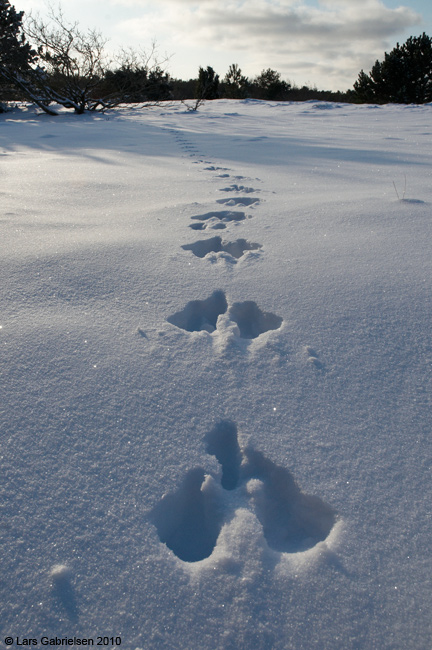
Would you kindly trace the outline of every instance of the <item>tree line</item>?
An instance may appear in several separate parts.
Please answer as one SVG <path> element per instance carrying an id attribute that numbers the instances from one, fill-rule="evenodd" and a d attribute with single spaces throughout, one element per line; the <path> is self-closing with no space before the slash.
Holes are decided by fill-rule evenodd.
<path id="1" fill-rule="evenodd" d="M 171 100 L 195 100 L 187 107 L 194 111 L 204 101 L 220 98 L 243 99 L 248 98 L 278 101 L 294 101 L 317 100 L 364 103 L 424 103 L 432 101 L 432 39 L 424 33 L 418 37 L 411 37 L 402 45 L 398 45 L 389 53 L 385 53 L 383 61 L 376 61 L 368 75 L 362 69 L 352 89 L 345 92 L 324 91 L 305 86 L 299 87 L 282 78 L 278 71 L 268 68 L 253 78 L 247 78 L 237 64 L 232 64 L 222 79 L 211 66 L 199 67 L 197 78 L 185 81 L 171 77 L 165 68 L 167 60 L 159 60 L 155 45 L 149 51 L 121 50 L 112 61 L 106 54 L 106 39 L 96 30 L 82 31 L 77 23 L 67 22 L 60 9 L 51 12 L 47 19 L 30 17 L 23 25 L 24 12 L 18 12 L 8 0 L 0 0 L 0 111 L 5 109 L 5 102 L 24 100 L 34 103 L 48 113 L 57 114 L 56 104 L 80 113 L 87 111 L 104 111 L 124 103 L 150 103 Z"/>

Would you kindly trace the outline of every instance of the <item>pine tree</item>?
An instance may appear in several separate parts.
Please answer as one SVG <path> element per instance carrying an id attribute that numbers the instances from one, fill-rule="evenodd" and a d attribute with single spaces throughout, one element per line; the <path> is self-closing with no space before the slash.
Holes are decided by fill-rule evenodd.
<path id="1" fill-rule="evenodd" d="M 231 64 L 223 81 L 224 85 L 224 93 L 226 97 L 237 99 L 242 99 L 246 97 L 249 83 L 247 78 L 243 75 L 241 70 L 237 64 Z"/>
<path id="2" fill-rule="evenodd" d="M 359 74 L 358 79 L 354 84 L 355 98 L 360 102 L 392 103 L 417 104 L 432 102 L 432 39 L 424 33 L 418 37 L 411 37 L 402 45 L 397 44 L 395 48 L 389 53 L 385 53 L 384 61 L 376 61 L 369 75 L 362 70 Z"/>
<path id="3" fill-rule="evenodd" d="M 205 69 L 199 66 L 199 74 L 196 89 L 196 98 L 199 100 L 211 100 L 219 98 L 219 75 L 216 74 L 212 67 L 209 66 Z"/>
<path id="4" fill-rule="evenodd" d="M 5 92 L 12 86 L 16 87 L 18 81 L 28 73 L 31 64 L 35 61 L 37 54 L 26 41 L 22 26 L 22 21 L 24 12 L 17 12 L 14 6 L 10 5 L 9 0 L 0 0 L 0 77 L 3 83 L 0 91 Z"/>
<path id="5" fill-rule="evenodd" d="M 280 73 L 272 69 L 268 68 L 267 70 L 263 70 L 259 76 L 254 81 L 254 85 L 257 91 L 258 97 L 262 99 L 273 100 L 281 100 L 286 99 L 287 94 L 291 87 L 289 83 L 282 80 Z"/>

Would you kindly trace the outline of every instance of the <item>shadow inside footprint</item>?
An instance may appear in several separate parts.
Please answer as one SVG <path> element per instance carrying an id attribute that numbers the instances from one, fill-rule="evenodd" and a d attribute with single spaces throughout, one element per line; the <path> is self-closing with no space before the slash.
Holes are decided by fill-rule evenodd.
<path id="1" fill-rule="evenodd" d="M 180 328 L 190 332 L 199 331 L 204 331 L 213 332 L 216 328 L 217 320 L 219 316 L 227 311 L 228 305 L 226 300 L 225 293 L 221 290 L 216 290 L 210 297 L 205 300 L 196 300 L 189 302 L 183 310 L 178 312 L 167 318 L 168 322 Z"/>
<path id="2" fill-rule="evenodd" d="M 198 215 L 192 216 L 191 219 L 202 221 L 207 221 L 207 220 L 215 218 L 225 222 L 236 221 L 240 221 L 246 218 L 245 212 L 237 211 L 221 210 L 223 211 L 213 211 L 206 213 Z"/>
<path id="3" fill-rule="evenodd" d="M 252 492 L 252 499 L 255 505 L 256 513 L 263 527 L 263 532 L 269 547 L 276 551 L 281 552 L 293 553 L 308 550 L 328 537 L 336 519 L 334 510 L 318 497 L 302 493 L 288 469 L 279 466 L 267 459 L 259 452 L 249 449 L 245 449 L 242 467 L 242 480 L 258 479 L 256 487 Z"/>
<path id="4" fill-rule="evenodd" d="M 232 206 L 236 205 L 249 206 L 254 205 L 260 203 L 260 199 L 256 198 L 242 197 L 234 197 L 236 198 L 219 199 L 216 203 L 222 204 L 226 204 Z"/>
<path id="5" fill-rule="evenodd" d="M 205 240 L 201 240 L 193 243 L 181 246 L 185 250 L 189 250 L 198 257 L 202 258 L 212 252 L 216 253 L 221 252 L 225 252 L 237 259 L 244 255 L 244 252 L 248 250 L 256 250 L 262 247 L 260 244 L 248 242 L 246 239 L 238 239 L 234 242 L 223 241 L 221 237 L 216 236 Z"/>
<path id="6" fill-rule="evenodd" d="M 250 187 L 247 187 L 243 185 L 234 184 L 230 186 L 220 189 L 221 192 L 238 192 L 251 193 L 259 191 L 254 188 Z"/>
<path id="7" fill-rule="evenodd" d="M 228 420 L 218 422 L 206 437 L 207 444 L 206 449 L 207 453 L 215 456 L 222 468 L 222 475 L 221 484 L 224 489 L 228 490 L 232 490 L 237 487 L 240 475 L 241 455 L 241 451 L 238 443 L 237 428 L 233 422 Z"/>
<path id="8" fill-rule="evenodd" d="M 269 547 L 280 553 L 295 553 L 307 551 L 328 537 L 336 521 L 336 512 L 319 498 L 302 492 L 289 471 L 266 458 L 262 453 L 249 448 L 240 448 L 236 424 L 229 420 L 220 420 L 205 437 L 207 453 L 215 456 L 222 468 L 221 487 L 227 491 L 237 490 L 238 497 L 243 500 L 243 506 L 254 512 L 262 527 L 264 536 Z M 166 544 L 183 562 L 196 562 L 211 556 L 223 524 L 230 515 L 231 505 L 228 509 L 221 490 L 216 487 L 214 479 L 205 475 L 203 468 L 196 468 L 187 472 L 182 484 L 176 492 L 165 495 L 150 513 L 149 519 L 155 525 L 161 542 Z"/>
<path id="9" fill-rule="evenodd" d="M 275 314 L 268 312 L 263 312 L 254 301 L 236 302 L 230 307 L 229 314 L 230 318 L 237 323 L 240 331 L 240 337 L 248 339 L 256 338 L 261 334 L 268 331 L 277 329 L 281 326 L 283 319 Z"/>
<path id="10" fill-rule="evenodd" d="M 220 517 L 216 507 L 211 498 L 202 489 L 205 477 L 204 472 L 200 467 L 189 471 L 177 492 L 165 495 L 150 513 L 150 519 L 156 527 L 160 540 L 164 543 L 184 562 L 196 562 L 210 556 L 215 546 L 221 527 Z"/>

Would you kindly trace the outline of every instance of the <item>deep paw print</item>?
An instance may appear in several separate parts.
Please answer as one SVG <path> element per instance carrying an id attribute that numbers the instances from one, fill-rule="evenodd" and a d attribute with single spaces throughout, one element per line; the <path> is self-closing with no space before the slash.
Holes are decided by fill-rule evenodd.
<path id="1" fill-rule="evenodd" d="M 236 192 L 251 193 L 260 192 L 260 190 L 252 187 L 248 187 L 243 185 L 233 184 L 233 185 L 220 189 L 221 192 Z"/>
<path id="2" fill-rule="evenodd" d="M 217 166 L 210 163 L 209 162 L 210 166 L 208 167 L 203 168 L 207 171 L 230 171 L 230 169 L 229 168 Z"/>
<path id="3" fill-rule="evenodd" d="M 150 513 L 150 519 L 156 527 L 161 542 L 166 544 L 174 553 L 178 557 L 185 562 L 196 562 L 210 556 L 216 544 L 222 524 L 222 520 L 215 501 L 206 486 L 206 477 L 202 468 L 195 468 L 187 473 L 180 487 L 177 492 L 165 495 Z"/>
<path id="4" fill-rule="evenodd" d="M 222 290 L 216 290 L 210 297 L 204 300 L 195 300 L 188 303 L 184 309 L 167 318 L 169 323 L 189 332 L 204 331 L 211 333 L 217 330 L 219 317 L 226 313 L 230 321 L 234 322 L 237 326 L 238 335 L 244 339 L 255 339 L 267 331 L 279 329 L 283 322 L 282 318 L 270 312 L 263 312 L 254 301 L 235 302 L 229 308 L 225 294 Z"/>
<path id="5" fill-rule="evenodd" d="M 230 319 L 236 323 L 239 329 L 239 334 L 241 338 L 248 339 L 255 339 L 267 331 L 280 329 L 283 319 L 275 314 L 262 311 L 254 301 L 245 301 L 243 302 L 237 302 L 232 305 L 228 311 Z"/>
<path id="6" fill-rule="evenodd" d="M 206 223 L 202 222 L 195 223 L 190 225 L 189 227 L 194 230 L 199 231 L 203 231 L 207 229 L 207 228 L 215 230 L 219 230 L 226 229 L 227 225 L 223 221 L 219 221 L 216 219 L 212 219 Z"/>
<path id="7" fill-rule="evenodd" d="M 189 332 L 202 331 L 212 332 L 216 329 L 218 317 L 227 311 L 228 305 L 224 292 L 218 289 L 208 298 L 204 300 L 200 300 L 190 301 L 183 310 L 174 314 L 167 318 L 168 322 L 176 326 Z"/>
<path id="8" fill-rule="evenodd" d="M 197 562 L 210 556 L 215 548 L 222 526 L 232 518 L 233 501 L 224 496 L 235 490 L 238 494 L 237 504 L 252 511 L 262 528 L 265 539 L 269 548 L 279 553 L 297 553 L 309 550 L 328 537 L 336 521 L 336 512 L 318 497 L 305 494 L 300 489 L 289 470 L 272 462 L 261 453 L 250 448 L 242 448 L 239 444 L 236 424 L 231 421 L 225 420 L 217 423 L 206 437 L 206 452 L 215 456 L 221 467 L 220 482 L 201 468 L 191 469 L 186 475 L 181 486 L 176 492 L 165 495 L 150 513 L 150 519 L 156 528 L 160 539 L 178 557 L 185 562 Z"/>
<path id="9" fill-rule="evenodd" d="M 201 240 L 193 243 L 181 246 L 185 250 L 189 250 L 196 256 L 202 258 L 212 254 L 224 253 L 231 258 L 233 262 L 239 259 L 248 251 L 256 251 L 263 247 L 261 244 L 250 242 L 244 239 L 239 239 L 231 242 L 223 240 L 218 236 L 203 240 Z"/>
<path id="10" fill-rule="evenodd" d="M 203 230 L 207 228 L 216 229 L 225 229 L 227 223 L 232 222 L 237 223 L 246 219 L 246 215 L 244 211 L 219 210 L 192 216 L 191 219 L 199 222 L 196 224 L 191 224 L 190 227 L 195 230 Z"/>
<path id="11" fill-rule="evenodd" d="M 256 206 L 260 203 L 260 199 L 256 198 L 246 197 L 232 197 L 234 198 L 218 199 L 217 203 L 226 205 L 231 207 L 232 206 Z"/>

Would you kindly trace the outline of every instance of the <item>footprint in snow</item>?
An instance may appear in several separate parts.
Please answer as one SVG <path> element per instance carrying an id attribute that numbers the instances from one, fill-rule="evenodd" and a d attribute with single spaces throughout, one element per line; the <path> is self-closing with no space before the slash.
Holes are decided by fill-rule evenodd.
<path id="1" fill-rule="evenodd" d="M 217 330 L 219 316 L 227 314 L 229 320 L 237 325 L 238 336 L 243 339 L 255 339 L 267 331 L 279 329 L 282 325 L 283 319 L 275 314 L 262 311 L 254 301 L 235 302 L 229 308 L 225 293 L 221 290 L 216 290 L 210 297 L 204 300 L 195 300 L 188 303 L 184 309 L 167 318 L 169 323 L 188 332 L 205 331 L 212 333 Z"/>
<path id="2" fill-rule="evenodd" d="M 199 223 L 188 225 L 191 229 L 196 230 L 217 229 L 215 230 L 225 229 L 227 223 L 231 222 L 235 225 L 239 225 L 240 222 L 246 219 L 246 213 L 239 211 L 235 211 L 225 210 L 223 211 L 214 211 L 190 217 L 194 220 L 198 220 Z M 251 218 L 250 214 L 247 218 Z"/>
<path id="3" fill-rule="evenodd" d="M 229 420 L 221 420 L 208 434 L 205 440 L 207 453 L 216 457 L 221 469 L 220 478 L 215 478 L 200 468 L 189 470 L 177 491 L 165 495 L 150 513 L 149 518 L 156 528 L 159 538 L 180 560 L 190 563 L 203 560 L 211 555 L 215 547 L 223 525 L 230 521 L 238 508 L 245 508 L 254 514 L 257 527 L 261 526 L 268 547 L 278 553 L 299 553 L 309 550 L 328 537 L 336 521 L 336 512 L 318 497 L 303 493 L 289 470 L 272 462 L 260 452 L 248 447 L 244 448 L 239 444 L 236 424 Z M 236 503 L 228 497 L 228 493 L 236 494 Z"/>
<path id="4" fill-rule="evenodd" d="M 189 302 L 183 310 L 174 314 L 168 318 L 168 322 L 176 326 L 189 332 L 200 331 L 214 332 L 217 325 L 217 320 L 219 316 L 227 311 L 228 305 L 224 292 L 218 289 L 208 298 L 204 300 L 196 300 Z"/>
<path id="5" fill-rule="evenodd" d="M 246 214 L 241 211 L 219 210 L 221 211 L 211 211 L 203 214 L 197 215 L 192 216 L 191 219 L 195 220 L 202 221 L 202 222 L 212 220 L 213 222 L 218 220 L 223 223 L 231 222 L 235 222 L 242 221 L 246 219 Z"/>
<path id="6" fill-rule="evenodd" d="M 207 229 L 207 227 L 208 227 L 212 229 L 224 229 L 226 228 L 226 224 L 222 222 L 218 221 L 214 222 L 213 220 L 211 223 L 207 223 L 201 222 L 193 224 L 192 223 L 189 227 L 194 230 L 202 231 Z"/>
<path id="7" fill-rule="evenodd" d="M 189 250 L 197 257 L 203 258 L 212 253 L 225 253 L 235 259 L 232 261 L 234 261 L 242 257 L 246 251 L 259 250 L 262 246 L 261 244 L 249 242 L 244 239 L 237 239 L 236 241 L 230 242 L 223 240 L 218 235 L 209 239 L 197 241 L 191 244 L 184 245 L 181 247 L 185 250 Z"/>
<path id="8" fill-rule="evenodd" d="M 243 185 L 234 184 L 230 186 L 220 189 L 221 192 L 238 192 L 249 193 L 260 192 L 260 190 L 251 187 L 247 187 Z"/>
<path id="9" fill-rule="evenodd" d="M 234 206 L 238 205 L 247 206 L 251 206 L 256 205 L 260 203 L 260 199 L 256 198 L 244 197 L 232 197 L 234 198 L 220 199 L 216 202 L 220 204 L 225 204 L 229 206 Z"/>
<path id="10" fill-rule="evenodd" d="M 263 312 L 254 301 L 234 302 L 229 309 L 228 314 L 229 318 L 237 324 L 239 331 L 239 336 L 244 339 L 253 339 L 257 338 L 262 334 L 271 330 L 278 330 L 281 326 L 284 319 L 270 312 Z"/>
<path id="11" fill-rule="evenodd" d="M 231 176 L 230 174 L 226 173 L 222 174 L 219 174 L 215 177 L 218 178 L 230 178 Z M 231 177 L 235 179 L 236 180 L 245 180 L 246 177 L 245 177 L 241 175 L 235 175 Z M 225 190 L 220 190 L 223 191 Z M 258 178 L 257 180 L 259 180 Z"/>

